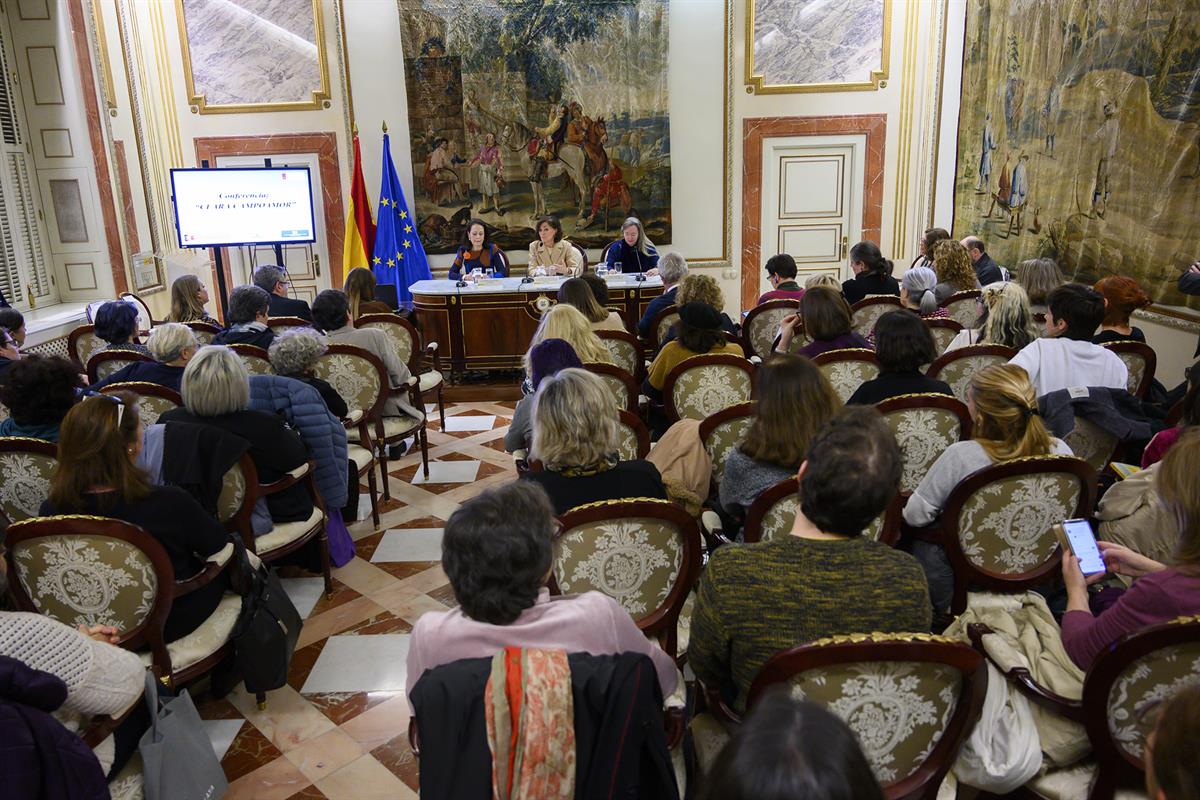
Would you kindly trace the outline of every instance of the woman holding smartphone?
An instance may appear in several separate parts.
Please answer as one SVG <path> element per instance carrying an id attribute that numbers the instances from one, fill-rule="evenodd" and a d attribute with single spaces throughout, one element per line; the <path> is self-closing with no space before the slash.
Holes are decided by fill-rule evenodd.
<path id="1" fill-rule="evenodd" d="M 1098 542 L 1108 572 L 1135 578 L 1134 584 L 1112 605 L 1096 616 L 1090 610 L 1088 586 L 1104 577 L 1103 572 L 1084 577 L 1077 557 L 1070 551 L 1064 551 L 1062 569 L 1068 597 L 1067 609 L 1062 621 L 1062 640 L 1066 652 L 1081 669 L 1088 669 L 1097 657 L 1119 638 L 1145 627 L 1200 613 L 1200 486 L 1195 477 L 1200 468 L 1200 429 L 1185 432 L 1167 454 L 1158 470 L 1156 488 L 1159 499 L 1178 526 L 1178 543 L 1170 565 L 1163 564 L 1115 543 Z"/>

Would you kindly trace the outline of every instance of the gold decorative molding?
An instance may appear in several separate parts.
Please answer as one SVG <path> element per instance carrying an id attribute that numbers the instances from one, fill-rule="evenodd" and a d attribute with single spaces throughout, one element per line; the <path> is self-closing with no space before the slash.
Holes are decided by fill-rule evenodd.
<path id="1" fill-rule="evenodd" d="M 99 67 L 101 90 L 106 109 L 111 116 L 116 116 L 117 112 L 116 94 L 114 85 L 101 4 L 101 0 L 91 0 L 90 7 L 97 51 L 97 59 Z"/>
<path id="2" fill-rule="evenodd" d="M 868 81 L 860 82 L 798 84 L 767 84 L 762 74 L 757 73 L 754 63 L 755 0 L 747 0 L 745 47 L 745 76 L 746 92 L 753 94 L 778 94 L 858 91 L 875 91 L 886 87 L 889 76 L 889 61 L 892 7 L 893 0 L 883 0 L 883 19 L 880 69 L 872 71 Z"/>
<path id="3" fill-rule="evenodd" d="M 897 171 L 891 246 L 888 251 L 895 260 L 904 250 L 907 239 L 909 182 L 911 175 L 912 124 L 915 104 L 916 60 L 920 6 L 916 4 L 906 5 L 903 38 L 903 50 L 901 70 L 900 108 L 898 119 L 899 157 Z M 882 243 L 882 230 L 880 237 Z"/>
<path id="4" fill-rule="evenodd" d="M 182 0 L 175 0 L 175 11 L 188 101 L 193 113 L 204 114 L 282 112 L 293 111 L 320 110 L 330 107 L 331 100 L 328 65 L 321 5 L 321 0 L 311 0 L 320 78 L 320 86 L 312 91 L 312 100 L 306 101 L 209 105 L 205 96 L 197 91 L 194 80 L 193 67 L 188 40 L 185 12 Z"/>

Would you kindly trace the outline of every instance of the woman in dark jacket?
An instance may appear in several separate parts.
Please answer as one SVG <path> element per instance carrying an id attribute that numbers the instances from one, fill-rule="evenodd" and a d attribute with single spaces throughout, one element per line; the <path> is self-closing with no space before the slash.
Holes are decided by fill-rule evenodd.
<path id="1" fill-rule="evenodd" d="M 883 257 L 879 248 L 874 242 L 862 241 L 851 248 L 849 256 L 855 277 L 842 283 L 842 290 L 848 303 L 852 305 L 870 295 L 890 295 L 899 296 L 899 285 L 896 279 L 892 277 L 893 265 L 891 261 Z"/>
<path id="2" fill-rule="evenodd" d="M 471 219 L 464 230 L 463 239 L 448 273 L 449 280 L 460 280 L 477 268 L 485 272 L 491 268 L 495 277 L 507 277 L 507 269 L 503 251 L 490 241 L 484 221 L 477 219 Z"/>
<path id="3" fill-rule="evenodd" d="M 880 316 L 875 329 L 875 348 L 881 371 L 877 377 L 861 384 L 846 404 L 875 404 L 900 395 L 919 393 L 936 393 L 953 396 L 953 392 L 947 383 L 925 376 L 924 369 L 938 357 L 936 347 L 928 327 L 916 312 L 909 310 L 895 310 Z"/>

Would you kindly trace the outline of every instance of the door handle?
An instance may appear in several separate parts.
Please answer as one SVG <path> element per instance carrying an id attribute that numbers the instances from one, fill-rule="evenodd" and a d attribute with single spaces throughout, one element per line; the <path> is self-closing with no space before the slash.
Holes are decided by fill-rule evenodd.
<path id="1" fill-rule="evenodd" d="M 319 253 L 313 253 L 313 263 L 315 274 L 318 278 L 321 276 L 320 262 Z"/>
<path id="2" fill-rule="evenodd" d="M 843 235 L 841 242 L 841 258 L 844 259 L 847 257 L 848 245 L 848 237 Z"/>

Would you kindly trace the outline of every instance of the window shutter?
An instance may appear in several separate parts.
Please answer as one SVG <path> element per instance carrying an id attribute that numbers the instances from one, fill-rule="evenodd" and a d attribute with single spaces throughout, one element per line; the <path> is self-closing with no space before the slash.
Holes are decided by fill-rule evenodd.
<path id="1" fill-rule="evenodd" d="M 17 266 L 16 248 L 9 210 L 8 193 L 0 184 L 0 287 L 6 300 L 11 304 L 17 304 L 23 300 L 24 295 Z"/>
<path id="2" fill-rule="evenodd" d="M 0 40 L 0 137 L 4 144 L 17 145 L 22 143 L 20 124 L 17 116 L 15 99 L 10 82 L 12 77 L 9 67 L 7 52 L 7 43 Z M 0 37 L 4 32 L 0 31 Z"/>
<path id="3" fill-rule="evenodd" d="M 20 251 L 25 265 L 25 276 L 35 300 L 51 294 L 51 285 L 43 251 L 40 245 L 41 233 L 26 156 L 23 152 L 8 152 L 8 156 L 11 185 L 14 194 L 15 218 L 19 220 L 21 239 Z"/>

